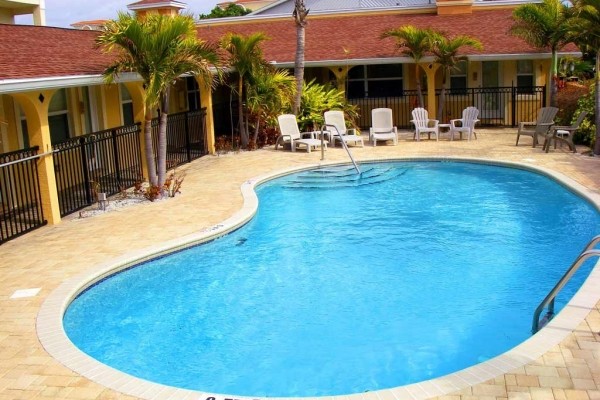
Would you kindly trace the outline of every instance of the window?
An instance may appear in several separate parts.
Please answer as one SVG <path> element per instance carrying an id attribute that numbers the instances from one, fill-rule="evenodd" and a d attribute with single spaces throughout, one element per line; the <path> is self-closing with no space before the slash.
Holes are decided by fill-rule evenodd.
<path id="1" fill-rule="evenodd" d="M 457 64 L 455 68 L 451 70 L 450 75 L 450 94 L 455 95 L 467 95 L 467 61 L 462 61 Z"/>
<path id="2" fill-rule="evenodd" d="M 194 77 L 186 77 L 187 100 L 188 106 L 188 111 L 195 111 L 201 109 L 200 98 L 200 92 L 198 84 Z"/>
<path id="3" fill-rule="evenodd" d="M 534 85 L 533 60 L 517 60 L 517 87 L 518 93 L 523 94 L 532 94 Z"/>
<path id="4" fill-rule="evenodd" d="M 347 98 L 352 99 L 370 97 L 380 97 L 403 96 L 403 83 L 402 64 L 385 64 L 383 65 L 372 65 L 356 66 L 351 69 L 348 74 L 348 89 Z"/>
<path id="5" fill-rule="evenodd" d="M 135 123 L 134 118 L 133 102 L 130 94 L 127 88 L 122 84 L 120 84 L 120 95 L 122 112 L 122 116 L 123 120 L 122 121 L 123 125 L 131 125 Z"/>
<path id="6" fill-rule="evenodd" d="M 63 142 L 70 138 L 68 112 L 67 95 L 66 89 L 59 89 L 52 97 L 49 107 L 48 119 L 51 141 L 54 144 Z"/>

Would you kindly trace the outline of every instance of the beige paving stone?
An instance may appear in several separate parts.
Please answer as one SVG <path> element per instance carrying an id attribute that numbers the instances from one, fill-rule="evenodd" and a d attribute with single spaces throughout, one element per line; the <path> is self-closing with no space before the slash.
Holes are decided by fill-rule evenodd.
<path id="1" fill-rule="evenodd" d="M 552 377 L 558 377 L 559 375 L 557 369 L 557 368 L 549 366 L 527 365 L 525 369 L 527 375 L 541 376 Z"/>
<path id="2" fill-rule="evenodd" d="M 484 384 L 480 384 L 473 387 L 473 395 L 476 396 L 506 396 L 507 394 L 505 386 L 501 385 Z"/>
<path id="3" fill-rule="evenodd" d="M 571 379 L 567 378 L 553 377 L 548 377 L 544 376 L 539 378 L 540 386 L 542 387 L 559 388 L 566 389 L 573 388 L 573 383 Z"/>
<path id="4" fill-rule="evenodd" d="M 590 399 L 591 400 L 600 400 L 600 390 L 595 389 L 593 390 L 588 390 L 587 392 Z"/>
<path id="5" fill-rule="evenodd" d="M 589 397 L 587 391 L 583 390 L 569 390 L 568 388 L 565 392 L 567 400 L 589 400 Z"/>
<path id="6" fill-rule="evenodd" d="M 540 379 L 538 376 L 522 375 L 516 375 L 517 384 L 518 386 L 529 387 L 539 387 L 540 385 Z"/>
<path id="7" fill-rule="evenodd" d="M 527 391 L 525 392 L 508 392 L 508 400 L 531 400 L 532 398 L 531 394 Z"/>
<path id="8" fill-rule="evenodd" d="M 533 400 L 554 400 L 554 395 L 552 389 L 548 388 L 530 388 L 530 392 L 532 399 Z"/>
<path id="9" fill-rule="evenodd" d="M 593 379 L 586 379 L 574 378 L 572 379 L 573 383 L 573 387 L 576 389 L 587 390 L 591 390 L 596 388 L 596 384 Z"/>

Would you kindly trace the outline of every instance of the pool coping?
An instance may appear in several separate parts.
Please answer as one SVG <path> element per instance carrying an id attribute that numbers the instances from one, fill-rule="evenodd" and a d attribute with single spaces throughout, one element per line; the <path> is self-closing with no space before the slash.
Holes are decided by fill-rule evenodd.
<path id="1" fill-rule="evenodd" d="M 163 385 L 132 376 L 108 366 L 87 355 L 73 345 L 64 331 L 62 322 L 64 313 L 72 300 L 86 288 L 112 274 L 148 260 L 182 249 L 213 240 L 239 228 L 252 219 L 258 209 L 258 198 L 255 192 L 256 187 L 275 178 L 292 173 L 324 166 L 343 165 L 348 162 L 324 162 L 284 169 L 276 172 L 262 175 L 245 181 L 240 188 L 243 199 L 243 206 L 229 218 L 218 224 L 189 235 L 138 251 L 127 253 L 121 256 L 93 266 L 61 283 L 44 301 L 38 314 L 36 325 L 39 340 L 48 353 L 68 368 L 97 383 L 125 394 L 145 399 L 202 399 L 211 400 L 258 399 L 253 397 L 200 392 Z M 594 308 L 600 299 L 600 295 L 594 292 L 594 287 L 600 287 L 600 269 L 596 264 L 586 281 L 571 300 L 551 322 L 538 333 L 512 349 L 487 361 L 441 377 L 404 386 L 363 393 L 326 397 L 332 400 L 374 400 L 423 399 L 450 394 L 470 386 L 481 383 L 510 372 L 537 359 L 572 333 Z M 560 173 L 549 169 L 524 163 L 465 157 L 424 157 L 398 157 L 361 160 L 360 164 L 402 161 L 465 162 L 508 167 L 532 171 L 548 177 L 584 198 L 600 211 L 600 195 Z"/>

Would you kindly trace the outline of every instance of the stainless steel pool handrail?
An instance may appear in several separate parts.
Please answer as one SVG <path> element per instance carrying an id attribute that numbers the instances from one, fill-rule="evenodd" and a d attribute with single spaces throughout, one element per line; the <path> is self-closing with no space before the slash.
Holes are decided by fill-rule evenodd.
<path id="1" fill-rule="evenodd" d="M 324 133 L 327 127 L 335 129 L 341 141 L 343 146 L 350 158 L 356 170 L 360 176 L 361 172 L 348 147 L 347 144 L 340 133 L 336 125 L 330 124 L 324 124 L 321 128 L 321 133 L 320 131 L 321 137 L 321 160 L 324 160 Z M 330 134 L 329 138 L 333 144 L 335 144 L 334 139 L 331 138 L 334 137 Z"/>
<path id="2" fill-rule="evenodd" d="M 566 284 L 573 275 L 588 258 L 593 257 L 600 257 L 600 250 L 593 249 L 600 241 L 600 235 L 597 235 L 588 243 L 577 258 L 553 288 L 535 310 L 533 318 L 532 329 L 532 334 L 535 334 L 540 328 L 540 322 L 539 318 L 541 313 L 546 306 L 548 306 L 548 310 L 543 319 L 547 322 L 554 317 L 555 298 L 559 292 Z"/>

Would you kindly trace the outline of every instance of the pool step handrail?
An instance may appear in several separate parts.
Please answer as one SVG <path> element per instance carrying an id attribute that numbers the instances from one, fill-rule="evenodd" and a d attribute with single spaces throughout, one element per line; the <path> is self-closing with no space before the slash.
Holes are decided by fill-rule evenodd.
<path id="1" fill-rule="evenodd" d="M 340 135 L 340 140 L 343 146 L 350 158 L 354 167 L 360 176 L 361 172 L 348 147 L 346 142 L 343 140 L 342 136 L 336 126 L 332 124 L 324 124 L 321 128 L 320 136 L 321 138 L 321 160 L 324 160 L 324 132 L 328 130 L 327 128 L 331 129 L 332 127 L 337 133 L 339 137 Z M 334 145 L 334 140 L 331 134 L 329 137 Z"/>
<path id="2" fill-rule="evenodd" d="M 586 260 L 592 257 L 600 257 L 600 250 L 593 249 L 600 241 L 600 235 L 597 235 L 590 241 L 565 273 L 536 309 L 534 313 L 532 327 L 532 334 L 534 334 L 540 329 L 540 325 L 544 325 L 554 317 L 555 298 L 560 291 Z M 540 322 L 541 313 L 547 305 L 549 309 Z"/>

